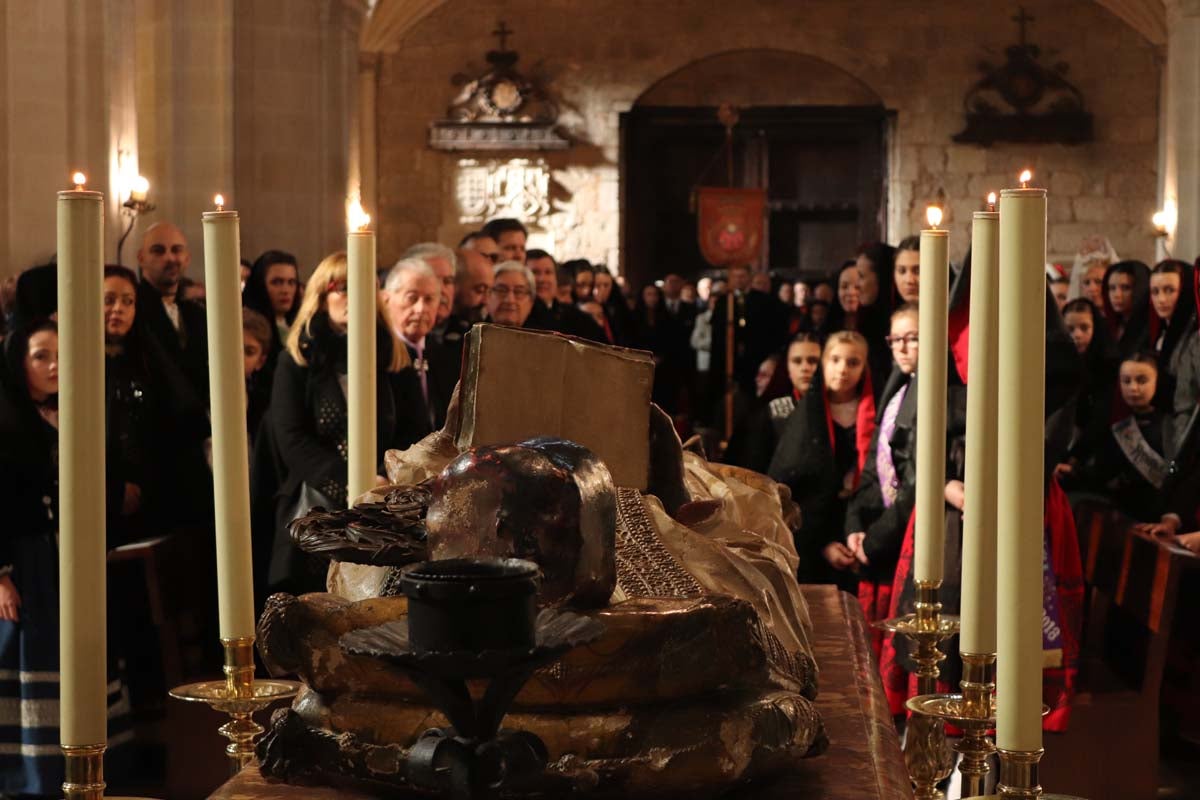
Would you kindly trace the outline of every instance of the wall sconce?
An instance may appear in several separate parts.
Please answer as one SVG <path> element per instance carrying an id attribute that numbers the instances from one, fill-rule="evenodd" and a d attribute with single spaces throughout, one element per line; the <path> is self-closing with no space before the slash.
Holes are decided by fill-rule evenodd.
<path id="1" fill-rule="evenodd" d="M 117 244 L 116 255 L 116 264 L 122 264 L 121 255 L 124 243 L 135 225 L 139 215 L 155 210 L 156 206 L 148 201 L 149 181 L 141 175 L 136 175 L 122 193 L 128 193 L 128 197 L 122 205 L 122 215 L 128 217 L 128 223 Z"/>

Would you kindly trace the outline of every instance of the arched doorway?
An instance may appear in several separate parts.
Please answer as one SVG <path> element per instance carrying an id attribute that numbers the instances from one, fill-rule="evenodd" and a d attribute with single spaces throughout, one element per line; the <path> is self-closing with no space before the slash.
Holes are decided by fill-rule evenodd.
<path id="1" fill-rule="evenodd" d="M 740 107 L 740 122 L 734 132 L 732 185 L 766 188 L 769 196 L 765 254 L 760 266 L 819 275 L 831 271 L 859 242 L 880 238 L 883 231 L 888 115 L 877 94 L 853 76 L 821 59 L 779 50 L 743 50 L 718 54 L 695 61 L 668 75 L 647 89 L 621 120 L 622 245 L 626 275 L 637 286 L 671 272 L 694 276 L 706 269 L 696 242 L 696 220 L 689 199 L 695 185 L 728 185 L 729 171 L 720 152 L 725 133 L 715 114 L 718 104 L 729 103 Z"/>

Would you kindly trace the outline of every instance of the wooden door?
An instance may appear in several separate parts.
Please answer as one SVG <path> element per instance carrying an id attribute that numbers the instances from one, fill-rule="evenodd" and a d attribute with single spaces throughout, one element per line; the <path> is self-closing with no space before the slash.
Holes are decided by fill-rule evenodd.
<path id="1" fill-rule="evenodd" d="M 882 107 L 761 107 L 742 109 L 740 122 L 734 131 L 732 182 L 733 186 L 765 188 L 768 193 L 767 237 L 762 265 L 776 270 L 825 275 L 853 253 L 859 243 L 881 238 L 885 168 L 884 131 L 886 112 Z M 637 107 L 622 115 L 622 245 L 626 277 L 637 287 L 671 272 L 694 278 L 711 267 L 701 258 L 696 241 L 696 219 L 690 193 L 698 185 L 729 185 L 729 171 L 722 147 L 725 135 L 714 108 L 676 107 Z"/>

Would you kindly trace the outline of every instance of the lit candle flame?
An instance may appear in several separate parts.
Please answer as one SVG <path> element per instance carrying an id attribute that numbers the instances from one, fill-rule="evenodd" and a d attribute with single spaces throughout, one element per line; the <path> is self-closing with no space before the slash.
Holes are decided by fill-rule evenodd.
<path id="1" fill-rule="evenodd" d="M 74 184 L 77 191 L 83 190 L 87 180 L 86 176 L 82 171 L 77 171 L 73 173 L 71 180 Z"/>
<path id="2" fill-rule="evenodd" d="M 926 218 L 928 223 L 932 228 L 936 229 L 943 219 L 943 211 L 938 205 L 931 205 L 927 207 L 926 214 Z"/>
<path id="3" fill-rule="evenodd" d="M 1023 188 L 1028 188 L 1028 184 L 1032 179 L 1032 170 L 1026 169 L 1020 173 L 1019 180 Z"/>
<path id="4" fill-rule="evenodd" d="M 989 192 L 986 200 L 989 211 L 994 211 L 996 204 L 997 200 L 997 196 L 995 192 Z"/>
<path id="5" fill-rule="evenodd" d="M 218 211 L 224 211 L 223 207 L 225 204 L 225 200 L 222 194 L 216 194 L 213 201 Z"/>
<path id="6" fill-rule="evenodd" d="M 144 195 L 149 191 L 149 180 L 143 176 L 139 175 L 132 181 L 131 188 L 134 192 L 139 192 Z"/>
<path id="7" fill-rule="evenodd" d="M 370 215 L 365 212 L 359 199 L 356 197 L 348 204 L 347 211 L 347 222 L 349 230 L 354 231 L 365 231 L 371 220 Z"/>

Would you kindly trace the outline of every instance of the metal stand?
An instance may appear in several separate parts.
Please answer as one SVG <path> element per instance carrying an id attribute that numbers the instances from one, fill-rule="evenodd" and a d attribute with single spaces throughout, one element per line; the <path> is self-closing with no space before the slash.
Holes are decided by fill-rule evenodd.
<path id="1" fill-rule="evenodd" d="M 253 653 L 255 638 L 251 637 L 222 639 L 225 655 L 225 680 L 194 683 L 177 687 L 169 691 L 172 697 L 189 702 L 204 702 L 217 711 L 229 715 L 230 720 L 218 729 L 230 742 L 225 749 L 230 762 L 231 773 L 235 774 L 255 760 L 254 740 L 265 729 L 253 720 L 253 714 L 280 700 L 295 696 L 301 687 L 300 682 L 281 680 L 255 680 Z"/>
<path id="2" fill-rule="evenodd" d="M 65 759 L 65 778 L 62 787 L 66 800 L 103 800 L 106 785 L 103 776 L 103 762 L 106 744 L 71 746 L 63 745 L 62 749 Z"/>
<path id="3" fill-rule="evenodd" d="M 962 694 L 930 694 L 911 698 L 907 705 L 914 713 L 938 718 L 963 730 L 964 734 L 953 748 L 963 756 L 960 768 L 963 779 L 963 797 L 983 795 L 989 770 L 988 759 L 996 748 L 986 732 L 995 726 L 994 688 L 996 655 L 992 653 L 980 654 L 960 653 L 963 663 Z"/>
<path id="4" fill-rule="evenodd" d="M 885 630 L 905 636 L 917 646 L 914 659 L 917 663 L 918 695 L 931 695 L 935 694 L 940 662 L 946 657 L 937 646 L 942 642 L 958 633 L 959 621 L 957 616 L 942 615 L 938 595 L 941 582 L 916 581 L 915 613 L 881 622 L 879 626 Z M 910 707 L 914 712 L 908 724 L 904 749 L 905 758 L 916 800 L 939 800 L 945 795 L 935 787 L 952 773 L 953 760 L 946 742 L 943 723 L 940 718 L 918 712 Z"/>

